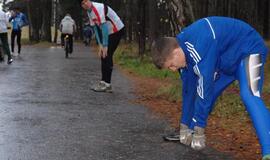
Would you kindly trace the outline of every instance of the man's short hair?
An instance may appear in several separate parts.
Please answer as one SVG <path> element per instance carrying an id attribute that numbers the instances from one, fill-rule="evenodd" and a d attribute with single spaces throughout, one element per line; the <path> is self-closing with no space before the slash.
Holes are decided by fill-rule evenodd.
<path id="1" fill-rule="evenodd" d="M 152 60 L 155 65 L 158 69 L 162 69 L 164 65 L 164 64 L 171 54 L 173 50 L 179 47 L 178 43 L 177 42 L 176 38 L 172 37 L 162 37 L 153 42 L 151 48 L 151 54 Z"/>
<path id="2" fill-rule="evenodd" d="M 83 1 L 86 1 L 84 0 L 78 0 L 78 1 L 81 5 Z"/>
<path id="3" fill-rule="evenodd" d="M 12 10 L 19 11 L 20 11 L 20 7 L 16 6 L 12 8 L 14 9 Z"/>

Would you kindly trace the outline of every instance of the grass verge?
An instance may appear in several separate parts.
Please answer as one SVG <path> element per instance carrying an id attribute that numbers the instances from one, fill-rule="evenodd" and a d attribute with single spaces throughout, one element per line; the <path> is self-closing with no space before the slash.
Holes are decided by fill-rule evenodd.
<path id="1" fill-rule="evenodd" d="M 135 49 L 135 46 L 131 44 L 126 44 L 121 46 L 117 49 L 116 54 L 114 57 L 115 62 L 122 67 L 131 71 L 141 76 L 153 78 L 157 78 L 164 79 L 166 78 L 175 79 L 178 77 L 178 74 L 170 72 L 171 71 L 165 70 L 160 70 L 156 69 L 154 65 L 151 63 L 151 59 L 147 56 L 140 58 L 134 54 Z"/>

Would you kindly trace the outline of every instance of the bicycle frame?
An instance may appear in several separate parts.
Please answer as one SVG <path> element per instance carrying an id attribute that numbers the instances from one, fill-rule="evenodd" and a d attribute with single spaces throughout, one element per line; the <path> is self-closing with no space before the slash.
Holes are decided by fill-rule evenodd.
<path id="1" fill-rule="evenodd" d="M 70 42 L 70 38 L 69 35 L 66 35 L 64 39 L 64 43 L 65 55 L 67 59 L 68 57 L 69 52 L 70 54 L 70 44 L 69 46 Z"/>

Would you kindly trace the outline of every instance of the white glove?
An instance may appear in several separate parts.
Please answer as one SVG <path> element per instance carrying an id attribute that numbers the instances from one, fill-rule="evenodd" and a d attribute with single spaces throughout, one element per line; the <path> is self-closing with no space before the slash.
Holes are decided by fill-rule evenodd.
<path id="1" fill-rule="evenodd" d="M 192 140 L 192 135 L 193 131 L 190 129 L 185 124 L 181 124 L 180 127 L 180 137 L 179 135 L 180 143 L 181 143 L 185 145 L 190 145 Z"/>
<path id="2" fill-rule="evenodd" d="M 206 146 L 206 138 L 204 132 L 204 128 L 199 127 L 195 126 L 194 129 L 194 133 L 192 137 L 191 147 L 195 150 L 201 150 L 205 148 Z"/>

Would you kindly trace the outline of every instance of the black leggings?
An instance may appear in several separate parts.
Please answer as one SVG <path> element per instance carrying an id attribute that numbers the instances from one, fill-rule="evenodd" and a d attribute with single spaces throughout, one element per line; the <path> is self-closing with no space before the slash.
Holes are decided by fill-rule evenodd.
<path id="1" fill-rule="evenodd" d="M 21 30 L 12 30 L 11 37 L 11 51 L 14 52 L 14 44 L 15 38 L 17 35 L 17 41 L 18 49 L 18 53 L 20 53 L 21 49 Z"/>
<path id="2" fill-rule="evenodd" d="M 4 52 L 8 57 L 8 59 L 11 59 L 11 57 L 8 41 L 8 33 L 0 33 L 0 39 L 2 43 L 2 45 Z"/>
<path id="3" fill-rule="evenodd" d="M 111 79 L 113 67 L 113 55 L 118 46 L 119 43 L 121 39 L 124 34 L 124 28 L 119 31 L 113 34 L 109 35 L 108 48 L 108 52 L 106 57 L 105 58 L 101 58 L 101 63 L 102 77 L 102 81 L 105 81 L 107 83 L 111 83 Z"/>

